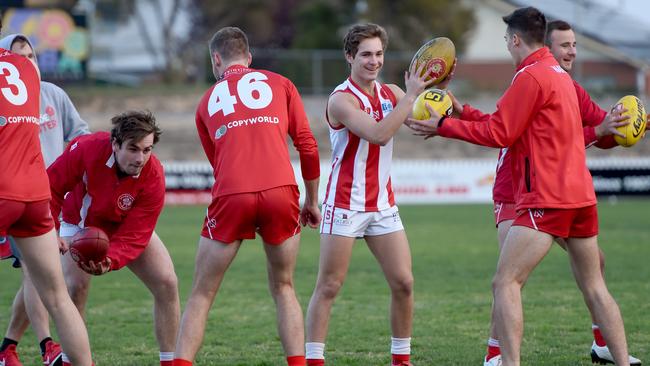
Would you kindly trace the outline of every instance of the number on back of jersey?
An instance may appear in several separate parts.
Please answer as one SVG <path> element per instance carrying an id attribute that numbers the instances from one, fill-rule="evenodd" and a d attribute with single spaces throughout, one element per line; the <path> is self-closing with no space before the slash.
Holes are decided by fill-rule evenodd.
<path id="1" fill-rule="evenodd" d="M 244 75 L 237 83 L 237 95 L 232 95 L 230 90 L 228 81 L 225 80 L 217 84 L 213 89 L 208 101 L 208 110 L 209 116 L 213 116 L 217 112 L 221 111 L 225 116 L 235 112 L 235 105 L 238 104 L 238 98 L 244 106 L 250 109 L 261 109 L 267 107 L 271 102 L 273 98 L 273 93 L 271 88 L 266 81 L 269 77 L 259 72 L 251 72 Z"/>

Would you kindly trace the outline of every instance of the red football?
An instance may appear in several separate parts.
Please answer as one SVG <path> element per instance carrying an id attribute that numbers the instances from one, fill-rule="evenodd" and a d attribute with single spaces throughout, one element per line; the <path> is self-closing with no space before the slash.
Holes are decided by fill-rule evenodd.
<path id="1" fill-rule="evenodd" d="M 106 256 L 109 246 L 109 239 L 103 230 L 95 227 L 85 227 L 73 236 L 69 248 L 71 256 L 76 262 L 87 262 L 91 260 L 95 262 L 102 261 Z"/>

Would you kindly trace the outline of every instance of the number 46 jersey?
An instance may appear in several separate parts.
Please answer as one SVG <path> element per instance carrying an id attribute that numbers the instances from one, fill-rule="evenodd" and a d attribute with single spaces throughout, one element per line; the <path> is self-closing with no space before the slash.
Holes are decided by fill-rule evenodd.
<path id="1" fill-rule="evenodd" d="M 49 184 L 40 147 L 39 136 L 39 121 L 40 81 L 35 68 L 27 58 L 12 53 L 0 47 L 0 199 L 6 199 L 24 202 L 38 201 L 50 198 Z"/>
<path id="2" fill-rule="evenodd" d="M 304 179 L 311 180 L 319 177 L 319 161 L 317 145 L 309 125 L 300 96 L 292 82 L 283 76 L 264 70 L 257 70 L 238 65 L 228 68 L 214 86 L 207 91 L 199 103 L 196 114 L 196 123 L 200 139 L 208 159 L 214 170 L 215 183 L 212 190 L 213 199 L 225 195 L 248 192 L 257 192 L 285 185 L 296 185 L 295 179 L 288 152 L 287 135 L 291 137 L 292 141 L 300 156 L 302 174 Z"/>

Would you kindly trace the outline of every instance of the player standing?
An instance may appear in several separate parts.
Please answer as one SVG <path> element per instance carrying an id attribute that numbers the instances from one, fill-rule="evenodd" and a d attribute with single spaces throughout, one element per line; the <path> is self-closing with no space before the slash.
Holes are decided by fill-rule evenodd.
<path id="1" fill-rule="evenodd" d="M 318 279 L 307 311 L 307 335 L 306 352 L 308 365 L 323 365 L 325 344 L 331 308 L 346 276 L 355 239 L 363 237 L 383 270 L 391 291 L 391 343 L 392 365 L 409 365 L 413 309 L 413 281 L 409 244 L 394 199 L 390 179 L 390 169 L 392 158 L 393 136 L 409 115 L 415 100 L 428 84 L 414 68 L 405 74 L 406 94 L 396 85 L 379 83 L 377 79 L 383 65 L 388 39 L 385 29 L 375 24 L 362 24 L 351 27 L 344 38 L 345 59 L 350 66 L 350 77 L 337 87 L 329 98 L 326 112 L 332 147 L 332 170 L 323 207 L 324 217 L 321 227 L 321 242 Z"/>
<path id="2" fill-rule="evenodd" d="M 7 254 L 14 257 L 14 266 L 22 267 L 24 276 L 22 285 L 16 294 L 12 308 L 12 313 L 7 331 L 0 347 L 0 360 L 4 360 L 6 366 L 21 366 L 16 349 L 19 342 L 30 323 L 39 342 L 44 366 L 61 366 L 61 346 L 53 341 L 50 334 L 48 314 L 29 276 L 29 272 L 20 264 L 20 255 L 13 244 Z M 89 133 L 87 122 L 83 121 L 66 93 L 56 85 L 41 80 L 40 105 L 40 142 L 45 164 L 48 167 L 63 151 L 66 143 L 80 135 Z M 30 41 L 26 36 L 19 34 L 12 34 L 0 40 L 0 48 L 9 49 L 14 53 L 36 61 L 36 55 Z M 8 240 L 13 243 L 13 239 L 9 236 Z"/>
<path id="3" fill-rule="evenodd" d="M 288 365 L 300 366 L 305 365 L 303 316 L 293 287 L 293 274 L 300 241 L 300 223 L 316 228 L 321 218 L 318 202 L 319 161 L 317 145 L 310 128 L 301 99 L 293 83 L 284 77 L 268 71 L 249 68 L 252 59 L 246 35 L 237 27 L 226 27 L 215 33 L 210 43 L 210 54 L 217 83 L 207 91 L 197 107 L 196 125 L 206 155 L 214 170 L 213 200 L 208 209 L 198 246 L 193 287 L 184 312 L 176 349 L 175 366 L 191 365 L 202 342 L 208 313 L 225 273 L 245 238 L 254 240 L 256 231 L 261 234 L 267 259 L 269 287 L 277 308 L 277 324 Z M 299 194 L 288 153 L 286 135 L 291 137 L 300 157 L 301 168 L 306 190 L 305 202 L 301 212 L 298 201 Z"/>
<path id="4" fill-rule="evenodd" d="M 618 146 L 613 138 L 613 134 L 621 134 L 615 128 L 627 124 L 626 117 L 621 117 L 620 110 L 614 110 L 609 114 L 598 106 L 584 89 L 575 80 L 573 81 L 578 99 L 583 127 L 585 146 L 589 147 L 593 145 L 602 148 L 610 148 Z M 506 236 L 516 217 L 514 193 L 510 171 L 510 155 L 505 147 L 500 153 L 493 193 L 495 218 L 499 236 L 499 248 L 503 247 Z M 558 20 L 547 23 L 545 43 L 558 63 L 565 71 L 570 72 L 577 53 L 575 35 L 570 25 L 563 21 Z M 614 361 L 598 326 L 592 314 L 592 331 L 595 338 L 591 348 L 592 361 L 599 363 L 613 363 Z M 501 358 L 498 338 L 495 333 L 493 325 L 491 327 L 487 353 L 484 366 L 495 366 L 499 364 Z M 460 118 L 470 120 L 472 115 L 481 115 L 481 113 L 466 105 Z M 604 277 L 604 253 L 599 249 L 601 273 Z M 641 361 L 629 355 L 630 365 L 641 365 Z M 556 238 L 555 241 L 566 251 L 566 241 Z"/>
<path id="5" fill-rule="evenodd" d="M 629 365 L 623 322 L 617 305 L 607 290 L 600 268 L 597 240 L 598 226 L 595 194 L 591 177 L 585 163 L 584 140 L 582 136 L 579 105 L 574 85 L 570 77 L 544 45 L 545 16 L 534 7 L 520 8 L 503 18 L 507 25 L 505 40 L 517 68 L 517 72 L 510 87 L 498 102 L 497 111 L 486 119 L 485 123 L 475 123 L 452 118 L 441 117 L 433 110 L 431 120 L 422 122 L 413 120 L 413 129 L 493 147 L 509 147 L 517 213 L 503 245 L 493 283 L 495 329 L 500 338 L 503 365 L 519 365 L 521 340 L 523 333 L 523 315 L 521 303 L 521 289 L 528 276 L 549 250 L 555 237 L 567 238 L 567 248 L 578 284 L 590 310 L 599 321 L 616 363 L 620 365 Z"/>
<path id="6" fill-rule="evenodd" d="M 92 274 L 99 275 L 127 266 L 145 285 L 153 295 L 155 332 L 160 349 L 160 366 L 171 365 L 180 314 L 180 306 L 177 282 L 172 261 L 166 248 L 154 230 L 156 223 L 164 205 L 165 183 L 162 165 L 152 152 L 161 132 L 151 114 L 137 111 L 123 113 L 112 118 L 113 127 L 110 133 L 99 132 L 79 137 L 71 142 L 62 155 L 48 168 L 52 197 L 52 215 L 57 218 L 63 207 L 60 235 L 66 241 L 85 226 L 95 226 L 105 231 L 111 241 L 106 259 L 100 262 L 75 263 L 68 252 L 63 258 L 63 264 L 66 282 L 72 298 L 80 312 L 84 313 Z M 81 204 L 64 204 L 64 195 L 71 192 L 65 199 L 67 203 L 73 200 Z M 64 353 L 64 366 L 67 361 Z"/>
<path id="7" fill-rule="evenodd" d="M 38 138 L 39 128 L 39 106 L 40 82 L 36 64 L 34 60 L 13 53 L 0 47 L 0 109 L 3 114 L 0 118 L 0 144 L 3 148 L 3 152 L 0 156 L 0 169 L 3 173 L 0 186 L 0 236 L 4 242 L 6 234 L 13 236 L 28 268 L 34 285 L 44 304 L 54 320 L 64 349 L 68 350 L 75 365 L 91 365 L 91 357 L 87 331 L 66 290 L 59 260 L 58 247 L 54 225 L 49 208 L 50 195 L 47 176 Z M 7 358 L 0 359 L 4 365 Z"/>

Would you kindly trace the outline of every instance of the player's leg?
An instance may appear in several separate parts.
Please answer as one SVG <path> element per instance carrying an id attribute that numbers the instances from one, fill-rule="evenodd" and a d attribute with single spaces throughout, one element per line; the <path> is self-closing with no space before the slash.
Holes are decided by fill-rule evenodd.
<path id="1" fill-rule="evenodd" d="M 16 238 L 19 249 L 29 269 L 32 281 L 49 313 L 53 318 L 62 344 L 73 364 L 87 366 L 92 364 L 87 332 L 82 319 L 70 298 L 66 289 L 60 262 L 56 234 L 53 229 L 45 234 L 39 236 L 26 238 Z"/>
<path id="2" fill-rule="evenodd" d="M 629 360 L 623 322 L 618 306 L 607 289 L 599 264 L 597 236 L 588 238 L 569 238 L 567 242 L 567 248 L 571 261 L 572 269 L 578 285 L 582 292 L 588 307 L 597 323 L 602 327 L 601 331 L 608 345 L 612 355 L 617 365 L 627 365 Z"/>
<path id="3" fill-rule="evenodd" d="M 29 325 L 29 320 L 26 313 L 23 292 L 23 286 L 21 285 L 17 292 L 12 305 L 12 311 L 7 331 L 0 347 L 0 361 L 9 366 L 14 366 L 21 365 L 16 348 L 17 348 L 18 344 Z"/>
<path id="4" fill-rule="evenodd" d="M 278 245 L 269 244 L 265 242 L 264 246 L 267 258 L 267 267 L 269 288 L 276 305 L 278 331 L 286 357 L 294 359 L 300 358 L 304 366 L 304 327 L 302 311 L 295 292 L 293 277 L 300 241 L 300 234 L 296 234 Z"/>
<path id="5" fill-rule="evenodd" d="M 488 342 L 487 353 L 484 359 L 484 366 L 497 366 L 501 362 L 499 338 L 496 332 L 494 321 L 494 304 L 492 304 L 490 324 L 490 330 Z M 497 223 L 498 244 L 499 254 L 501 253 L 505 240 L 514 220 L 515 219 L 508 219 Z"/>
<path id="6" fill-rule="evenodd" d="M 23 269 L 24 275 L 23 279 L 25 307 L 34 332 L 38 340 L 44 366 L 56 365 L 62 357 L 62 353 L 60 345 L 52 340 L 49 325 L 49 315 L 32 281 L 27 265 L 23 262 Z"/>
<path id="7" fill-rule="evenodd" d="M 316 284 L 308 308 L 306 318 L 306 357 L 309 364 L 321 364 L 324 359 L 324 345 L 327 334 L 332 305 L 346 277 L 348 271 L 353 245 L 356 238 L 337 235 L 321 234 L 320 243 L 319 267 Z"/>
<path id="8" fill-rule="evenodd" d="M 503 365 L 512 366 L 518 366 L 520 361 L 520 347 L 523 334 L 523 312 L 521 298 L 521 290 L 529 275 L 551 248 L 553 236 L 524 226 L 511 226 L 500 254 L 495 276 L 493 282 L 494 308 L 494 319 L 496 333 L 499 337 Z"/>
<path id="9" fill-rule="evenodd" d="M 184 360 L 192 362 L 202 343 L 208 314 L 226 271 L 234 259 L 241 244 L 241 240 L 237 240 L 229 244 L 225 244 L 202 236 L 199 241 L 192 289 L 181 320 L 180 328 L 176 344 L 175 360 Z"/>
<path id="10" fill-rule="evenodd" d="M 391 349 L 393 365 L 409 365 L 410 353 L 410 343 L 412 331 L 413 309 L 414 300 L 413 289 L 412 261 L 408 241 L 404 229 L 394 232 L 381 235 L 364 237 L 368 246 L 380 265 L 391 290 L 391 303 L 390 312 L 392 336 Z"/>
<path id="11" fill-rule="evenodd" d="M 171 365 L 180 321 L 180 303 L 178 289 L 178 283 L 171 258 L 166 247 L 154 231 L 147 247 L 140 256 L 128 264 L 128 268 L 144 283 L 151 292 L 154 299 L 154 319 L 156 339 L 159 345 L 161 365 Z"/>
<path id="12" fill-rule="evenodd" d="M 91 275 L 82 270 L 72 258 L 69 251 L 61 257 L 62 266 L 66 285 L 71 298 L 82 317 L 84 317 L 87 300 L 90 287 Z M 69 243 L 70 237 L 62 238 Z"/>

